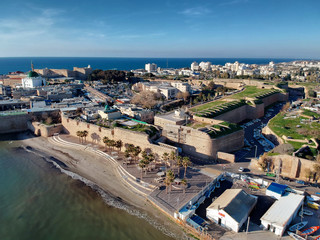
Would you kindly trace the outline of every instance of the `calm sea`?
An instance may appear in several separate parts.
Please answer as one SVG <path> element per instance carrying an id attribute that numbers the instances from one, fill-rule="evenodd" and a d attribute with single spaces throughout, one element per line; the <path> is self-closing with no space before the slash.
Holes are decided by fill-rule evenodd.
<path id="1" fill-rule="evenodd" d="M 13 134 L 8 141 L 4 136 L 0 136 L 0 240 L 98 240 L 106 239 L 110 240 L 137 239 L 153 239 L 158 240 L 171 239 L 154 227 L 143 218 L 128 213 L 133 212 L 137 215 L 137 211 L 124 203 L 114 202 L 118 200 L 105 193 L 103 197 L 81 182 L 62 173 L 56 168 L 42 158 L 26 151 L 17 140 L 10 141 L 17 136 Z M 121 209 L 113 206 L 121 204 Z"/>
<path id="2" fill-rule="evenodd" d="M 94 69 L 101 69 L 105 70 L 107 69 L 128 70 L 144 68 L 146 63 L 155 63 L 160 67 L 180 68 L 189 67 L 193 61 L 201 62 L 202 61 L 209 61 L 213 64 L 218 64 L 223 65 L 227 62 L 232 62 L 239 61 L 240 63 L 255 64 L 266 64 L 272 61 L 277 62 L 288 62 L 296 59 L 284 59 L 262 58 L 110 58 L 76 57 L 12 57 L 10 58 L 0 58 L 0 74 L 7 74 L 8 72 L 21 71 L 25 72 L 31 70 L 31 60 L 37 70 L 39 68 L 68 69 L 72 69 L 74 66 L 79 67 L 85 67 L 89 65 Z"/>

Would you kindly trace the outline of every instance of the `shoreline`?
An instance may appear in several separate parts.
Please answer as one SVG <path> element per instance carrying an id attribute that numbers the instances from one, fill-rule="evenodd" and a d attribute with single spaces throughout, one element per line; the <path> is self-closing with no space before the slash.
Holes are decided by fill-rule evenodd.
<path id="1" fill-rule="evenodd" d="M 83 182 L 94 190 L 102 197 L 106 204 L 126 211 L 130 214 L 144 219 L 154 227 L 162 232 L 169 237 L 176 239 L 185 239 L 187 237 L 182 227 L 175 223 L 145 198 L 135 192 L 123 183 L 114 166 L 108 163 L 106 159 L 98 155 L 88 151 L 81 151 L 73 149 L 69 146 L 59 146 L 50 143 L 49 139 L 42 137 L 36 137 L 29 132 L 19 133 L 19 139 L 27 151 L 31 152 L 44 158 L 48 162 L 50 162 L 63 173 L 68 175 L 74 179 L 79 180 Z M 111 196 L 112 200 L 104 198 L 106 194 Z"/>

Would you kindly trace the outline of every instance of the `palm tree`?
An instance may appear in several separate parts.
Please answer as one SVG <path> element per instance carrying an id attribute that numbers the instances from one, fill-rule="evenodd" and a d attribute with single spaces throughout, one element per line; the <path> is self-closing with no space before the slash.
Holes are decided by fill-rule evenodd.
<path id="1" fill-rule="evenodd" d="M 172 189 L 172 182 L 174 181 L 175 177 L 175 176 L 172 170 L 170 170 L 166 172 L 166 179 L 169 184 L 170 188 L 170 192 Z"/>
<path id="2" fill-rule="evenodd" d="M 165 152 L 162 157 L 162 160 L 164 161 L 166 168 L 166 172 L 167 170 L 167 163 L 169 158 L 169 154 L 166 152 Z"/>
<path id="3" fill-rule="evenodd" d="M 182 157 L 181 156 L 177 156 L 176 161 L 176 162 L 178 169 L 178 177 L 180 177 L 180 169 L 182 165 Z"/>
<path id="4" fill-rule="evenodd" d="M 141 169 L 141 180 L 143 178 L 143 174 L 142 174 L 144 169 L 145 169 L 147 165 L 147 161 L 145 159 L 141 159 L 139 162 L 139 164 L 138 164 Z"/>
<path id="5" fill-rule="evenodd" d="M 85 140 L 86 143 L 86 138 L 88 135 L 88 131 L 84 130 L 83 132 L 83 136 Z"/>
<path id="6" fill-rule="evenodd" d="M 184 178 L 186 178 L 186 175 L 187 167 L 191 165 L 191 161 L 190 161 L 189 157 L 183 157 L 182 161 L 182 165 L 183 165 L 185 169 L 184 174 Z"/>
<path id="7" fill-rule="evenodd" d="M 116 144 L 116 141 L 114 140 L 110 140 L 110 146 L 112 147 L 112 151 L 113 150 Z"/>
<path id="8" fill-rule="evenodd" d="M 173 151 L 171 151 L 170 154 L 170 164 L 172 167 L 173 164 L 171 163 L 176 161 L 176 157 L 177 157 L 175 152 Z"/>
<path id="9" fill-rule="evenodd" d="M 119 150 L 117 151 L 121 151 L 122 145 L 123 147 L 123 142 L 121 140 L 117 140 L 119 141 L 116 141 L 116 148 Z"/>
<path id="10" fill-rule="evenodd" d="M 79 142 L 81 142 L 81 131 L 77 131 L 76 134 L 79 138 Z"/>
<path id="11" fill-rule="evenodd" d="M 186 179 L 185 178 L 181 180 L 181 184 L 183 185 L 183 192 L 185 195 L 185 191 L 187 187 L 187 183 L 188 184 Z"/>
<path id="12" fill-rule="evenodd" d="M 139 154 L 140 154 L 142 150 L 141 149 L 138 145 L 137 147 L 134 147 L 133 152 L 133 154 L 135 158 L 136 161 Z"/>
<path id="13" fill-rule="evenodd" d="M 106 148 L 107 148 L 107 144 L 109 140 L 109 138 L 105 136 L 104 138 L 103 136 L 103 143 L 104 143 Z"/>

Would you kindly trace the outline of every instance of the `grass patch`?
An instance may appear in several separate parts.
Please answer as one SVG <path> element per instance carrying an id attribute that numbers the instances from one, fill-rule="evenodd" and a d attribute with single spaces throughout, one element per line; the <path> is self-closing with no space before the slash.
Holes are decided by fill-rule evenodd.
<path id="1" fill-rule="evenodd" d="M 318 119 L 319 117 L 320 119 L 320 114 L 316 113 L 312 111 L 304 109 L 302 114 L 308 116 L 313 117 Z"/>
<path id="2" fill-rule="evenodd" d="M 241 92 L 234 95 L 230 96 L 230 98 L 237 99 L 241 99 L 246 97 L 255 98 L 263 98 L 273 94 L 279 92 L 278 90 L 270 89 L 264 89 L 258 88 L 254 86 L 246 86 L 244 91 Z"/>
<path id="3" fill-rule="evenodd" d="M 196 112 L 201 111 L 212 108 L 213 107 L 220 105 L 225 102 L 223 101 L 211 101 L 213 102 L 206 103 L 194 108 L 190 109 L 191 111 Z"/>
<path id="4" fill-rule="evenodd" d="M 320 125 L 319 123 L 314 122 L 310 124 L 306 122 L 303 122 L 304 117 L 289 118 L 285 119 L 283 118 L 287 115 L 283 113 L 281 113 L 277 115 L 277 116 L 270 120 L 269 125 L 268 125 L 277 135 L 281 137 L 284 135 L 288 137 L 292 137 L 294 139 L 309 139 L 313 137 L 317 138 L 319 137 Z M 299 125 L 302 127 L 298 128 L 297 129 L 297 125 Z"/>
<path id="5" fill-rule="evenodd" d="M 236 124 L 227 122 L 222 122 L 224 123 L 213 125 L 212 124 L 212 129 L 207 133 L 209 134 L 211 138 L 216 138 L 233 133 L 237 131 L 242 130 L 242 129 L 243 128 Z"/>

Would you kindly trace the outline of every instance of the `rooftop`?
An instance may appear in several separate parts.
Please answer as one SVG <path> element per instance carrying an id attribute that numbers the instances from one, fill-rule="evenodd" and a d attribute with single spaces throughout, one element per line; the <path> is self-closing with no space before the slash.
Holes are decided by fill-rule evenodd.
<path id="1" fill-rule="evenodd" d="M 287 187 L 287 185 L 283 185 L 278 183 L 272 182 L 267 189 L 268 190 L 282 195 L 285 191 L 285 190 Z"/>
<path id="2" fill-rule="evenodd" d="M 304 199 L 304 196 L 295 194 L 294 193 L 290 193 L 286 195 L 285 195 L 275 202 L 261 218 L 261 222 L 262 221 L 272 222 L 273 225 L 276 225 L 281 227 L 286 225 L 288 221 L 295 212 L 301 205 Z"/>
<path id="3" fill-rule="evenodd" d="M 208 208 L 215 209 L 222 209 L 227 213 L 235 220 L 238 222 L 240 222 L 245 214 L 249 212 L 255 204 L 257 200 L 257 198 L 247 193 L 241 189 L 227 189 L 224 193 L 213 202 Z"/>

